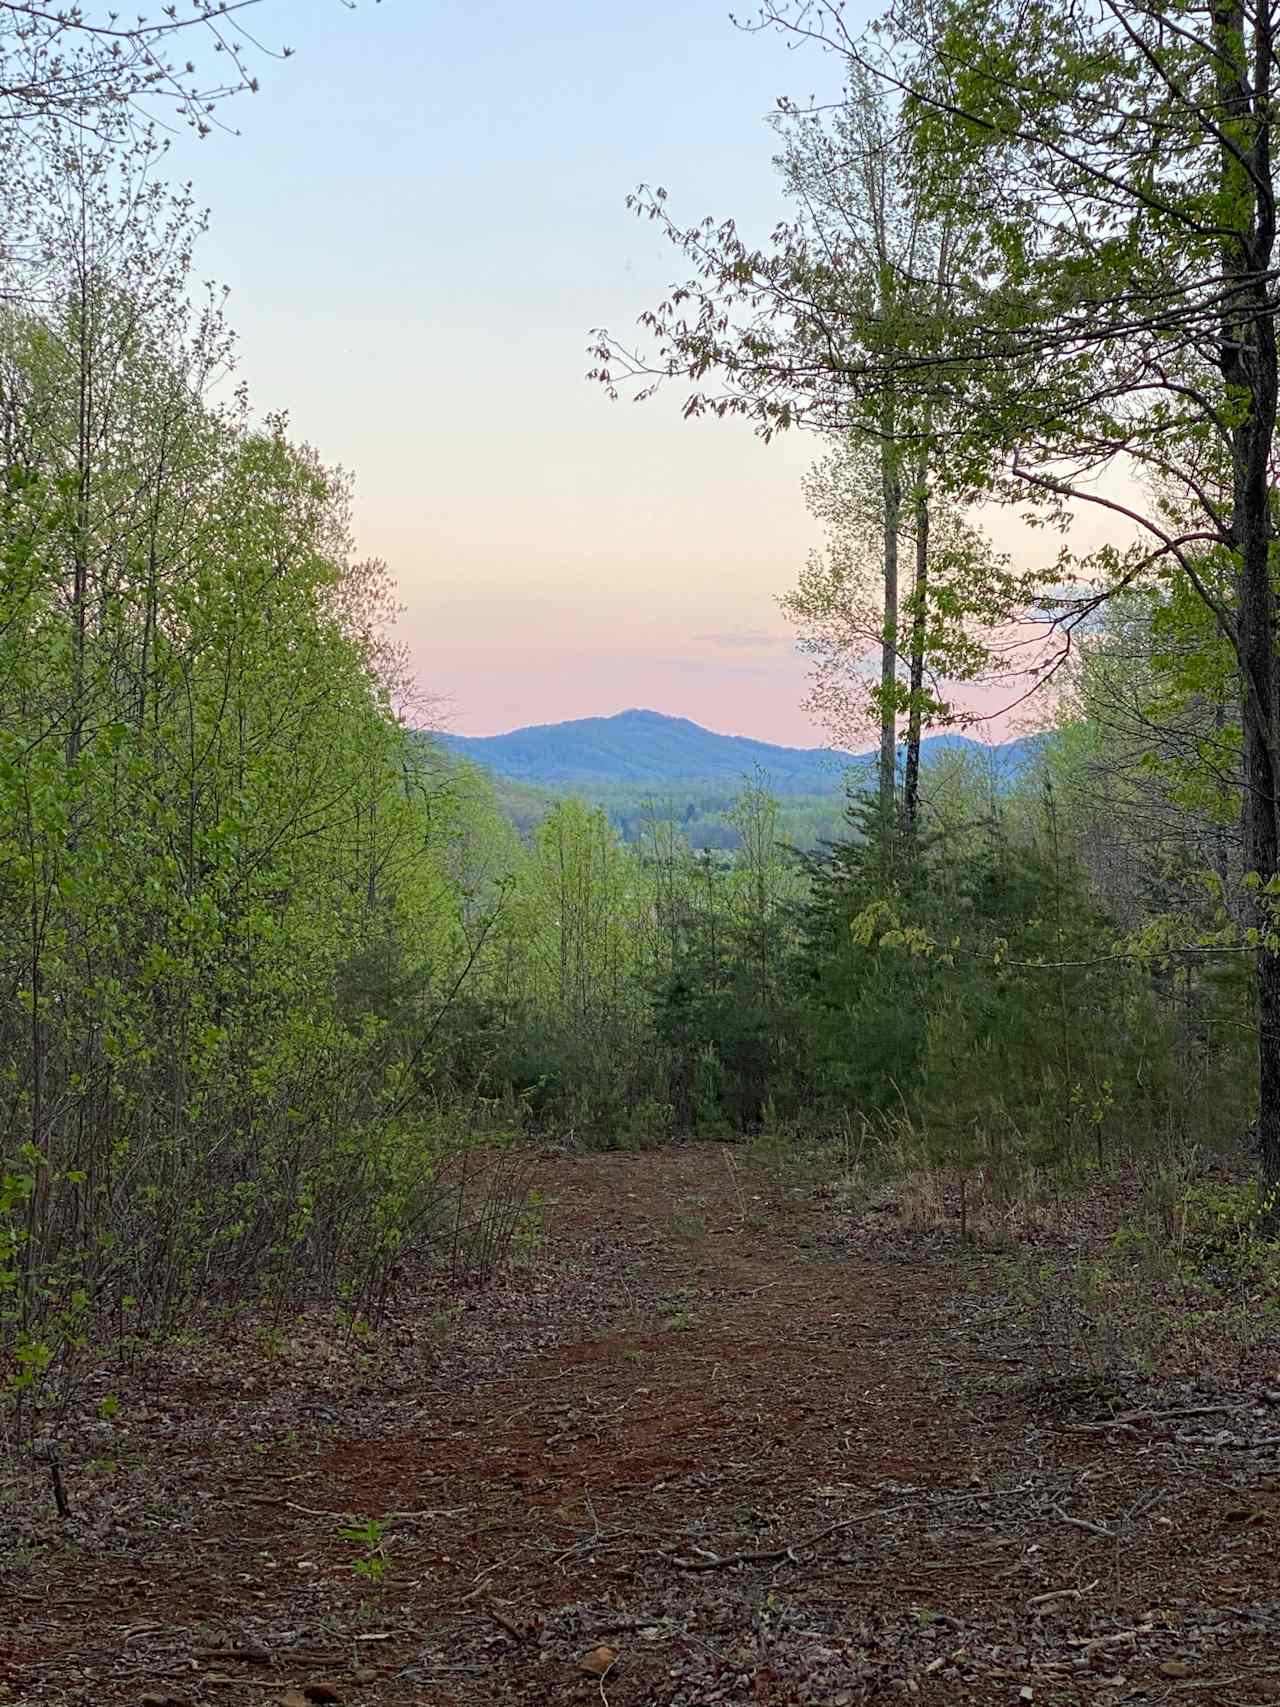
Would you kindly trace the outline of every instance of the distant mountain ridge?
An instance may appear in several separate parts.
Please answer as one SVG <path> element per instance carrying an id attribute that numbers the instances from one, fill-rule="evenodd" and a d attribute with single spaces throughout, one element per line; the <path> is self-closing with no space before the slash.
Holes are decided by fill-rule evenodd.
<path id="1" fill-rule="evenodd" d="M 840 793 L 850 767 L 874 771 L 875 753 L 853 754 L 830 748 L 796 748 L 712 732 L 689 720 L 639 708 L 604 717 L 593 717 L 529 727 L 494 736 L 470 737 L 441 733 L 433 737 L 443 748 L 509 779 L 544 786 L 663 788 L 697 782 L 735 783 L 759 767 L 776 793 L 814 795 Z M 922 744 L 923 763 L 962 753 L 994 766 L 1002 782 L 1013 781 L 1032 762 L 1041 740 L 1036 735 L 992 746 L 957 734 L 929 736 Z"/>

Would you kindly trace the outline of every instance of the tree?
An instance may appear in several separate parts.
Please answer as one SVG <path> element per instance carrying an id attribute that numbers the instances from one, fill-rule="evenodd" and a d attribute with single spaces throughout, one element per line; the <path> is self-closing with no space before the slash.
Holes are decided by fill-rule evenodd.
<path id="1" fill-rule="evenodd" d="M 380 567 L 357 562 L 349 532 L 349 483 L 271 419 L 254 431 L 238 394 L 219 407 L 208 394 L 228 350 L 217 307 L 193 308 L 188 290 L 191 243 L 199 228 L 186 198 L 146 181 L 147 157 L 93 138 L 64 153 L 29 212 L 50 289 L 38 300 L 0 302 L 0 1399 L 26 1390 L 95 1329 L 149 1335 L 219 1288 L 235 1303 L 300 1287 L 368 1296 L 430 1197 L 431 1145 L 423 1130 L 421 1058 L 479 958 L 488 933 L 476 910 L 497 908 L 491 851 L 472 849 L 463 789 L 433 770 L 396 716 L 398 657 L 384 630 L 393 610 Z"/>
<path id="2" fill-rule="evenodd" d="M 0 134 L 51 118 L 67 119 L 85 127 L 118 135 L 132 117 L 150 117 L 166 107 L 203 135 L 209 132 L 219 104 L 231 95 L 258 88 L 249 63 L 251 54 L 266 52 L 248 30 L 245 14 L 262 0 L 193 0 L 190 15 L 179 17 L 177 5 L 165 5 L 158 16 L 128 19 L 113 11 L 98 12 L 58 0 L 0 0 Z M 196 42 L 220 67 L 216 73 L 204 72 L 184 50 Z M 276 57 L 288 57 L 293 50 L 282 47 Z"/>
<path id="3" fill-rule="evenodd" d="M 915 585 L 890 639 L 891 686 L 870 676 L 865 665 L 872 648 L 884 641 L 887 625 L 881 600 L 878 548 L 883 519 L 877 455 L 852 440 L 818 462 L 804 482 L 810 512 L 825 526 L 824 549 L 811 555 L 796 584 L 778 603 L 799 631 L 801 650 L 813 660 L 807 706 L 825 725 L 837 746 L 854 748 L 868 720 L 887 704 L 893 724 L 904 711 L 907 719 L 901 821 L 910 836 L 919 817 L 920 745 L 924 726 L 953 717 L 952 685 L 982 677 L 990 663 L 987 633 L 993 610 L 992 585 L 1011 578 L 1005 563 L 944 492 L 916 491 L 899 534 L 916 555 Z"/>
<path id="4" fill-rule="evenodd" d="M 900 126 L 880 83 L 856 69 L 833 113 L 782 113 L 776 122 L 786 142 L 779 162 L 788 190 L 803 208 L 803 223 L 817 247 L 838 262 L 845 277 L 863 281 L 862 336 L 872 348 L 917 344 L 931 294 L 944 293 L 957 256 L 955 220 L 940 218 L 915 192 Z M 878 466 L 874 502 L 856 504 L 857 520 L 869 540 L 873 518 L 881 544 L 881 588 L 878 633 L 881 677 L 868 703 L 880 727 L 879 792 L 886 825 L 891 821 L 897 773 L 897 722 L 905 710 L 908 724 L 900 819 L 911 833 L 918 809 L 920 735 L 926 707 L 923 690 L 928 623 L 932 438 L 930 412 L 919 413 L 890 377 L 879 394 L 879 416 L 850 429 L 846 450 L 850 463 L 871 452 Z M 914 582 L 906 600 L 900 594 L 900 562 L 905 524 L 914 539 Z M 898 677 L 902 660 L 909 660 L 905 695 Z M 900 630 L 901 612 L 907 612 L 905 647 Z"/>
<path id="5" fill-rule="evenodd" d="M 875 637 L 858 635 L 856 649 L 841 659 L 835 650 L 837 600 L 819 617 L 821 573 L 805 572 L 799 602 L 787 604 L 829 662 L 817 684 L 824 701 L 841 673 L 862 672 L 870 644 L 878 651 L 879 679 L 859 701 L 879 730 L 879 796 L 887 825 L 895 820 L 898 720 L 907 722 L 901 823 L 912 834 L 918 810 L 920 742 L 924 725 L 942 709 L 928 677 L 939 660 L 928 655 L 941 625 L 955 636 L 957 608 L 973 611 L 972 561 L 966 586 L 949 588 L 946 557 L 932 550 L 932 512 L 967 471 L 950 468 L 944 456 L 953 404 L 944 392 L 901 383 L 900 374 L 929 368 L 937 343 L 940 318 L 975 247 L 981 209 L 957 195 L 944 202 L 922 193 L 901 114 L 869 69 L 851 63 L 843 98 L 832 111 L 799 109 L 784 100 L 775 121 L 785 143 L 777 163 L 800 214 L 776 230 L 768 249 L 750 249 L 731 220 L 681 229 L 668 213 L 666 190 L 639 189 L 629 205 L 658 224 L 696 267 L 696 275 L 640 321 L 658 342 L 652 358 L 598 330 L 593 375 L 614 395 L 627 382 L 638 382 L 642 398 L 670 379 L 692 383 L 684 413 L 742 414 L 766 437 L 796 425 L 820 431 L 836 445 L 829 463 L 840 475 L 818 499 L 835 534 L 858 539 L 858 556 L 868 564 L 874 538 L 879 590 L 874 600 L 859 593 L 846 640 L 875 614 Z M 985 616 L 997 623 L 1026 601 L 1004 566 L 989 558 L 990 578 L 980 605 Z M 914 582 L 904 598 L 900 585 L 903 540 L 913 545 Z M 857 490 L 850 516 L 838 517 L 838 497 Z M 974 669 L 978 630 L 970 627 L 968 670 Z M 706 388 L 709 373 L 723 382 L 720 390 Z M 837 693 L 844 715 L 853 702 Z"/>
<path id="6" fill-rule="evenodd" d="M 878 86 L 865 77 L 851 84 L 837 118 L 834 136 L 813 122 L 789 136 L 781 164 L 789 191 L 799 199 L 817 240 L 826 246 L 840 245 L 845 269 L 863 285 L 865 336 L 879 343 L 896 339 L 903 296 L 914 287 L 931 234 L 899 172 L 891 118 Z M 897 762 L 897 686 L 900 556 L 905 477 L 911 452 L 903 445 L 911 426 L 903 421 L 895 384 L 884 385 L 867 422 L 851 430 L 851 447 L 874 444 L 878 476 L 881 565 L 880 681 L 875 706 L 880 733 L 878 786 L 881 812 L 886 827 L 894 820 Z"/>
<path id="7" fill-rule="evenodd" d="M 1115 0 L 1098 16 L 1044 14 L 1030 31 L 1013 8 L 945 6 L 932 28 L 907 30 L 899 45 L 915 56 L 905 84 L 921 146 L 937 164 L 937 149 L 955 140 L 990 162 L 1010 186 L 1010 214 L 995 227 L 994 266 L 948 334 L 945 366 L 979 392 L 987 440 L 1001 447 L 1005 491 L 1034 492 L 1058 515 L 1066 502 L 1101 501 L 1122 509 L 1147 542 L 1086 564 L 1098 599 L 1159 569 L 1182 576 L 1236 652 L 1243 699 L 1246 870 L 1256 896 L 1260 1153 L 1268 1192 L 1280 1189 L 1280 950 L 1270 898 L 1280 886 L 1280 698 L 1274 618 L 1275 574 L 1273 454 L 1277 421 L 1272 80 L 1278 10 L 1226 5 L 1196 16 L 1165 6 Z M 1157 485 L 1149 503 L 1107 500 L 1088 481 L 1123 458 Z M 1050 216 L 1029 218 L 1033 200 Z"/>
<path id="8" fill-rule="evenodd" d="M 1166 1017 L 1169 1060 L 1152 1060 L 1152 1071 L 1175 1078 L 1181 1088 L 1170 1109 L 1172 1129 L 1199 1144 L 1209 1135 L 1236 1136 L 1253 1119 L 1248 1047 L 1253 1011 L 1248 951 L 1243 945 L 1249 904 L 1241 887 L 1240 746 L 1236 669 L 1230 648 L 1185 579 L 1166 586 L 1131 591 L 1110 601 L 1081 643 L 1055 711 L 1059 728 L 1043 750 L 1064 838 L 1089 873 L 1091 889 L 1145 961 L 1152 994 Z"/>

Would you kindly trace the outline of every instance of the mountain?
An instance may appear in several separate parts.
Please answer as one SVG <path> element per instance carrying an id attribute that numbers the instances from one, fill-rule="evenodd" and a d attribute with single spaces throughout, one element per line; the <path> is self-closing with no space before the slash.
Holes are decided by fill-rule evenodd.
<path id="1" fill-rule="evenodd" d="M 737 784 L 757 768 L 766 773 L 767 783 L 776 794 L 824 795 L 841 793 L 849 767 L 866 770 L 869 781 L 875 766 L 875 753 L 855 755 L 828 748 L 793 748 L 710 731 L 689 720 L 635 708 L 609 717 L 596 717 L 529 727 L 494 736 L 474 738 L 440 733 L 433 738 L 447 750 L 510 779 L 533 785 L 662 789 L 696 783 Z M 993 746 L 960 735 L 944 734 L 926 738 L 922 745 L 923 763 L 961 754 L 994 766 L 1002 783 L 1012 781 L 1032 763 L 1040 739 L 1034 736 Z"/>

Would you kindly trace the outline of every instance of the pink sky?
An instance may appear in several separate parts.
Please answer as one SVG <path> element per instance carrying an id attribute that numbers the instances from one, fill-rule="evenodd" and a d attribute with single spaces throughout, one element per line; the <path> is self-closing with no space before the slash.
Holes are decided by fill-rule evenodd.
<path id="1" fill-rule="evenodd" d="M 511 449 L 526 471 L 494 504 L 453 480 L 446 501 L 428 505 L 403 536 L 385 541 L 407 608 L 402 625 L 424 679 L 445 696 L 453 729 L 474 734 L 640 706 L 691 718 L 705 726 L 791 744 L 816 745 L 824 738 L 800 709 L 807 669 L 775 604 L 817 538 L 800 496 L 799 477 L 813 447 L 799 442 L 765 447 L 732 423 L 684 423 L 659 401 L 639 409 L 587 393 L 583 400 L 586 425 L 547 448 L 547 462 L 534 461 L 524 446 Z M 364 542 L 381 551 L 384 529 L 371 505 L 361 531 Z"/>
<path id="2" fill-rule="evenodd" d="M 426 693 L 447 702 L 452 728 L 468 735 L 640 706 L 691 718 L 711 728 L 788 744 L 817 745 L 826 738 L 801 709 L 806 676 L 774 601 L 792 585 L 818 535 L 801 498 L 801 477 L 821 446 L 797 434 L 763 447 L 740 421 L 682 421 L 677 394 L 642 405 L 613 404 L 584 378 L 593 326 L 624 336 L 688 269 L 655 227 L 628 214 L 623 198 L 641 179 L 667 186 L 677 219 L 733 215 L 747 238 L 764 243 L 784 206 L 770 160 L 777 141 L 762 121 L 781 93 L 836 92 L 840 68 L 828 57 L 792 54 L 778 37 L 735 30 L 721 0 L 658 0 L 641 10 L 565 0 L 534 10 L 510 0 L 317 10 L 313 0 L 271 0 L 273 27 L 301 51 L 269 72 L 262 96 L 235 109 L 244 135 L 199 145 L 176 137 L 172 162 L 212 211 L 197 270 L 230 286 L 229 316 L 241 333 L 240 370 L 259 409 L 287 409 L 295 433 L 356 474 L 358 549 L 387 559 L 406 608 L 402 626 Z"/>
<path id="3" fill-rule="evenodd" d="M 406 610 L 401 627 L 424 682 L 443 699 L 443 721 L 457 733 L 481 734 L 640 707 L 689 718 L 712 729 L 800 747 L 825 744 L 829 736 L 802 708 L 808 666 L 775 602 L 822 539 L 802 500 L 801 477 L 820 448 L 810 436 L 796 434 L 764 446 L 740 421 L 682 421 L 672 400 L 617 405 L 587 391 L 580 424 L 563 425 L 553 445 L 501 436 L 496 454 L 519 472 L 496 499 L 484 490 L 485 473 L 457 463 L 448 444 L 438 448 L 451 473 L 417 513 L 403 518 L 361 486 L 361 540 L 395 566 Z M 1035 705 L 1000 716 L 1019 694 L 1007 685 L 962 693 L 960 702 L 994 719 L 987 732 L 996 739 L 1037 714 Z M 1002 545 L 1025 560 L 1056 555 L 1059 541 L 1023 529 L 1012 514 L 982 517 Z M 1076 530 L 1081 546 L 1101 542 L 1108 530 L 1096 513 L 1085 513 Z"/>

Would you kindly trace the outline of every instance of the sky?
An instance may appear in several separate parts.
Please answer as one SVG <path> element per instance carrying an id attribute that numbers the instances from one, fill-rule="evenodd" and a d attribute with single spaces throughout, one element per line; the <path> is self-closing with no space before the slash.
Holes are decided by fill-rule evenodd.
<path id="1" fill-rule="evenodd" d="M 732 214 L 746 236 L 763 242 L 783 209 L 766 118 L 781 94 L 837 93 L 838 61 L 734 26 L 723 0 L 543 0 L 359 0 L 263 0 L 246 17 L 263 44 L 296 49 L 285 63 L 255 58 L 263 89 L 223 110 L 237 134 L 175 140 L 172 166 L 211 213 L 197 271 L 230 287 L 228 316 L 240 335 L 239 369 L 259 410 L 287 409 L 295 434 L 356 475 L 358 549 L 388 560 L 405 608 L 400 622 L 424 692 L 442 702 L 447 726 L 469 735 L 643 706 L 758 739 L 812 746 L 824 737 L 802 709 L 806 670 L 776 605 L 819 538 L 802 499 L 801 478 L 820 446 L 796 433 L 763 445 L 743 422 L 682 420 L 676 392 L 643 404 L 611 401 L 586 379 L 590 328 L 602 325 L 624 337 L 686 268 L 656 227 L 627 213 L 624 198 L 641 181 L 666 187 L 679 222 Z"/>

